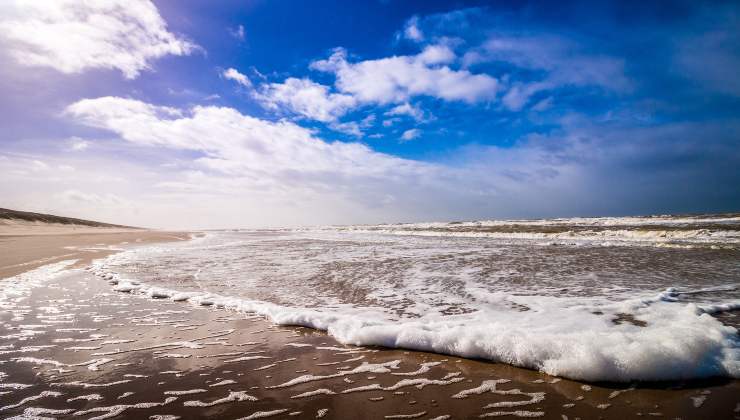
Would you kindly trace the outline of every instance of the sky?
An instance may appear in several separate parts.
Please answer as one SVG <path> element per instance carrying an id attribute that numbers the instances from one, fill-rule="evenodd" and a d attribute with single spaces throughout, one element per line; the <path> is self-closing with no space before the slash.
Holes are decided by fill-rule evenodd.
<path id="1" fill-rule="evenodd" d="M 175 229 L 298 226 L 308 225 L 740 211 L 740 4 L 736 2 L 402 1 L 398 0 L 338 1 L 12 0 L 0 2 L 0 206 L 140 226 Z"/>

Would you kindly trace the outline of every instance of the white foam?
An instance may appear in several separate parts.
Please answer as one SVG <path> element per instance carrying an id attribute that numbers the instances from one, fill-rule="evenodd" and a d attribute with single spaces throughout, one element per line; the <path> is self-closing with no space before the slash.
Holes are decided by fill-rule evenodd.
<path id="1" fill-rule="evenodd" d="M 58 361 L 49 359 L 44 359 L 29 357 L 20 357 L 11 359 L 12 361 L 30 363 L 38 365 L 52 365 L 57 367 L 66 366 L 67 365 Z"/>
<path id="2" fill-rule="evenodd" d="M 288 409 L 275 409 L 277 410 L 263 411 L 258 411 L 246 417 L 240 418 L 236 420 L 250 420 L 264 418 L 272 417 L 277 415 L 282 414 L 288 411 Z"/>
<path id="3" fill-rule="evenodd" d="M 60 415 L 69 414 L 75 411 L 74 409 L 53 409 L 37 407 L 30 407 L 25 409 L 21 415 L 9 417 L 5 420 L 54 420 L 54 418 L 46 417 L 46 415 Z"/>
<path id="4" fill-rule="evenodd" d="M 34 386 L 31 384 L 11 383 L 0 383 L 0 389 L 9 389 L 16 390 L 28 388 Z"/>
<path id="5" fill-rule="evenodd" d="M 691 397 L 692 403 L 694 407 L 694 408 L 698 408 L 702 406 L 708 397 L 705 395 L 700 395 L 695 397 Z"/>
<path id="6" fill-rule="evenodd" d="M 466 398 L 471 395 L 479 395 L 484 393 L 496 391 L 499 384 L 507 383 L 511 381 L 507 379 L 496 379 L 492 380 L 486 380 L 482 382 L 480 386 L 474 388 L 463 390 L 453 395 L 452 398 L 459 399 Z"/>
<path id="7" fill-rule="evenodd" d="M 432 385 L 448 385 L 462 381 L 464 378 L 456 378 L 458 377 L 447 380 L 438 380 L 423 378 L 405 379 L 400 381 L 393 385 L 387 387 L 383 387 L 379 384 L 373 384 L 347 389 L 340 392 L 343 394 L 376 390 L 391 391 L 395 391 L 404 387 L 413 386 L 419 389 L 422 389 L 427 386 Z"/>
<path id="8" fill-rule="evenodd" d="M 424 416 L 428 413 L 425 411 L 409 414 L 405 414 L 385 415 L 384 418 L 387 419 L 410 419 L 419 418 Z"/>
<path id="9" fill-rule="evenodd" d="M 223 380 L 219 382 L 212 384 L 209 385 L 209 387 L 215 387 L 227 385 L 236 383 L 236 381 L 232 380 L 228 379 L 230 380 Z"/>
<path id="10" fill-rule="evenodd" d="M 313 391 L 310 391 L 293 396 L 291 396 L 291 399 L 297 399 L 310 397 L 320 395 L 333 395 L 337 394 L 333 391 L 329 389 L 324 388 L 320 388 Z"/>
<path id="11" fill-rule="evenodd" d="M 114 381 L 106 383 L 87 383 L 79 381 L 65 382 L 53 382 L 50 384 L 51 386 L 66 387 L 80 387 L 84 389 L 93 388 L 103 388 L 122 384 L 132 382 L 132 380 L 122 380 Z"/>
<path id="12" fill-rule="evenodd" d="M 270 357 L 258 355 L 256 356 L 245 356 L 232 359 L 224 360 L 224 363 L 239 362 L 254 360 L 268 359 L 272 358 Z"/>
<path id="13" fill-rule="evenodd" d="M 29 402 L 44 398 L 51 397 L 58 397 L 62 395 L 62 393 L 53 391 L 44 391 L 39 394 L 34 396 L 29 396 L 16 403 L 0 407 L 0 411 L 16 408 L 24 405 Z"/>
<path id="14" fill-rule="evenodd" d="M 526 418 L 534 418 L 543 417 L 546 413 L 542 411 L 532 411 L 518 410 L 516 411 L 511 411 L 503 412 L 505 411 L 491 412 L 485 413 L 479 416 L 479 417 L 483 418 L 487 417 L 491 417 L 512 416 Z"/>
<path id="15" fill-rule="evenodd" d="M 204 389 L 189 389 L 191 390 L 170 391 L 165 391 L 164 394 L 167 395 L 179 396 L 184 395 L 188 395 L 206 392 L 208 391 Z"/>
<path id="16" fill-rule="evenodd" d="M 241 401 L 258 401 L 257 398 L 248 394 L 244 391 L 230 391 L 227 396 L 210 402 L 204 402 L 197 400 L 190 401 L 186 401 L 182 404 L 187 407 L 210 407 L 216 405 L 230 402 Z"/>
<path id="17" fill-rule="evenodd" d="M 102 420 L 115 417 L 130 409 L 144 409 L 162 406 L 169 404 L 177 399 L 177 397 L 168 397 L 162 402 L 149 402 L 133 404 L 124 404 L 102 407 L 95 407 L 85 410 L 79 410 L 74 413 L 75 416 L 82 416 L 94 413 L 103 412 L 105 414 L 88 418 L 88 420 Z"/>
<path id="18" fill-rule="evenodd" d="M 419 375 L 425 373 L 429 371 L 431 367 L 437 366 L 441 364 L 441 362 L 428 362 L 426 363 L 422 363 L 419 369 L 415 371 L 409 372 L 395 372 L 391 373 L 394 375 L 403 376 L 412 376 Z"/>
<path id="19" fill-rule="evenodd" d="M 92 394 L 82 395 L 67 399 L 67 402 L 71 402 L 79 400 L 91 401 L 96 400 L 101 400 L 104 398 L 99 394 L 96 393 Z"/>
<path id="20" fill-rule="evenodd" d="M 375 373 L 385 373 L 390 372 L 390 369 L 397 369 L 400 362 L 400 360 L 396 360 L 377 364 L 372 364 L 364 362 L 359 366 L 353 369 L 340 371 L 335 374 L 325 375 L 303 375 L 281 384 L 268 387 L 268 389 L 289 387 L 300 384 L 351 375 L 370 372 Z"/>
<path id="21" fill-rule="evenodd" d="M 591 381 L 677 380 L 718 376 L 740 379 L 740 345 L 736 329 L 723 324 L 708 314 L 739 309 L 740 302 L 686 303 L 680 296 L 692 290 L 638 293 L 605 286 L 600 289 L 599 296 L 569 296 L 550 291 L 550 295 L 542 295 L 533 287 L 519 291 L 470 281 L 464 276 L 451 276 L 458 291 L 450 293 L 444 282 L 429 282 L 438 272 L 412 273 L 397 278 L 398 284 L 378 281 L 372 277 L 359 279 L 357 287 L 370 289 L 368 301 L 376 299 L 387 306 L 353 305 L 331 297 L 307 302 L 307 306 L 300 306 L 300 300 L 291 306 L 216 294 L 209 291 L 188 293 L 182 298 L 181 292 L 140 283 L 134 292 L 146 296 L 178 296 L 194 305 L 204 305 L 261 315 L 277 324 L 304 326 L 326 331 L 341 343 L 362 346 L 373 345 L 435 352 L 471 358 L 480 358 L 538 370 L 547 374 Z M 108 265 L 118 261 L 133 261 L 150 253 L 163 252 L 169 244 L 158 248 L 118 254 L 93 267 L 95 271 L 110 272 Z M 695 223 L 697 218 L 678 223 L 672 218 L 637 220 L 585 220 L 595 226 L 628 224 Z M 419 242 L 407 243 L 405 238 L 391 256 L 400 259 L 408 253 L 415 255 L 434 253 L 437 249 L 418 249 Z M 347 238 L 359 241 L 378 241 L 378 252 L 383 253 L 389 240 L 352 232 Z M 340 256 L 354 262 L 365 255 L 341 250 L 325 259 L 328 264 Z M 441 314 L 440 305 L 466 309 L 457 315 Z M 279 291 L 282 301 L 290 301 L 294 296 L 291 290 Z M 258 356 L 242 356 L 224 362 L 256 360 Z M 280 256 L 270 255 L 270 267 L 279 266 Z M 197 256 L 204 249 L 194 245 L 188 256 Z M 360 352 L 368 350 L 336 348 L 332 351 Z M 262 292 L 245 280 L 245 289 Z M 726 292 L 734 290 L 727 285 L 713 290 Z M 628 315 L 628 322 L 614 323 L 624 314 Z M 214 240 L 220 253 L 225 241 Z M 286 265 L 290 270 L 301 269 L 298 264 Z M 631 324 L 629 318 L 645 324 L 641 326 Z M 318 235 L 319 240 L 340 240 Z M 407 311 L 414 316 L 399 315 L 398 311 Z M 728 223 L 739 222 L 740 218 L 731 218 Z M 448 253 L 457 246 L 442 249 Z M 315 275 L 308 269 L 302 275 Z M 708 218 L 712 222 L 722 222 L 715 218 Z M 297 273 L 291 279 L 301 278 Z"/>
<path id="22" fill-rule="evenodd" d="M 525 240 L 566 245 L 581 242 L 607 242 L 611 245 L 636 245 L 690 247 L 694 245 L 712 245 L 736 247 L 740 244 L 740 232 L 733 228 L 740 224 L 740 217 L 669 217 L 572 218 L 564 219 L 519 220 L 494 220 L 450 223 L 444 222 L 342 226 L 331 226 L 297 229 L 293 231 L 304 233 L 329 233 L 435 237 L 480 238 L 503 240 Z M 560 228 L 560 231 L 552 231 L 553 227 Z M 726 225 L 731 229 L 721 229 Z"/>
<path id="23" fill-rule="evenodd" d="M 398 347 L 492 360 L 535 369 L 553 375 L 585 380 L 609 380 L 614 381 L 686 379 L 714 376 L 740 377 L 739 347 L 735 329 L 724 325 L 693 304 L 676 304 L 658 299 L 642 299 L 598 306 L 599 310 L 614 313 L 631 313 L 648 324 L 644 328 L 613 324 L 608 317 L 592 315 L 593 307 L 582 303 L 583 299 L 568 300 L 541 296 L 513 296 L 491 293 L 489 299 L 519 303 L 534 310 L 524 312 L 486 310 L 465 316 L 415 321 L 383 320 L 386 314 L 376 313 L 372 317 L 366 310 L 359 316 L 353 310 L 326 312 L 315 310 L 284 307 L 269 303 L 210 295 L 209 299 L 219 306 L 228 309 L 258 313 L 281 325 L 299 325 L 324 330 L 344 344 Z"/>

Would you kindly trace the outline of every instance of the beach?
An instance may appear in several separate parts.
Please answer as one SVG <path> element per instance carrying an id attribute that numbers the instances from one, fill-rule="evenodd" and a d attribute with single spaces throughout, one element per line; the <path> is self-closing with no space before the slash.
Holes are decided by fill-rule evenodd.
<path id="1" fill-rule="evenodd" d="M 317 329 L 275 325 L 261 316 L 140 294 L 114 292 L 107 279 L 89 269 L 92 260 L 141 243 L 185 239 L 189 234 L 142 231 L 138 232 L 44 236 L 45 247 L 38 247 L 29 236 L 4 237 L 2 244 L 3 265 L 0 353 L 0 415 L 62 418 L 198 418 L 206 416 L 224 418 L 424 418 L 533 417 L 562 419 L 621 418 L 740 418 L 740 380 L 723 378 L 686 381 L 615 383 L 590 383 L 574 381 L 504 364 L 424 352 L 345 345 Z M 15 275 L 21 266 L 28 271 Z"/>

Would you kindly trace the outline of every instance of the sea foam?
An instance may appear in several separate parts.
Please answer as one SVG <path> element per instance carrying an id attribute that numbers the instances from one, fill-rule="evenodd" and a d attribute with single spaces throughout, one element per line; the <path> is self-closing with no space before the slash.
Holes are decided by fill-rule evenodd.
<path id="1" fill-rule="evenodd" d="M 408 224 L 376 227 L 326 228 L 322 231 L 213 232 L 191 242 L 144 247 L 114 255 L 94 264 L 92 271 L 102 278 L 117 278 L 117 289 L 138 295 L 260 315 L 277 324 L 302 326 L 323 330 L 342 343 L 412 349 L 501 362 L 578 380 L 627 382 L 722 377 L 740 378 L 740 344 L 736 330 L 711 315 L 740 308 L 740 298 L 736 300 L 738 285 L 731 283 L 738 273 L 732 250 L 655 250 L 623 247 L 603 248 L 591 245 L 573 250 L 533 248 L 531 244 L 502 242 L 495 238 L 418 238 L 377 233 L 383 229 L 408 230 Z M 634 225 L 670 228 L 664 237 L 673 241 L 682 235 L 693 243 L 734 244 L 737 229 L 722 230 L 714 225 L 737 224 L 740 218 L 667 218 L 593 219 L 577 221 L 595 231 L 605 226 L 622 236 L 643 235 Z M 563 221 L 532 221 L 530 225 L 568 225 Z M 703 264 L 697 278 L 682 278 L 672 272 L 697 274 L 697 264 Z M 171 270 L 172 282 L 157 279 L 165 270 Z M 646 261 L 640 272 L 654 277 L 637 277 L 635 265 Z M 712 223 L 713 229 L 694 229 L 691 224 Z M 413 225 L 414 229 L 435 230 L 437 225 Z M 499 226 L 498 222 L 474 222 L 476 226 Z M 529 272 L 535 273 L 526 281 L 517 281 Z M 147 279 L 147 269 L 155 274 Z"/>

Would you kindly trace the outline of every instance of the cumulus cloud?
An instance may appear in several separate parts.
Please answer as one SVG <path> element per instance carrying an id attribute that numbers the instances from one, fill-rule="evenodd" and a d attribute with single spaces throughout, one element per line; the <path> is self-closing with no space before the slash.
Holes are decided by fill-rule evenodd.
<path id="1" fill-rule="evenodd" d="M 78 101 L 67 108 L 66 114 L 87 125 L 112 131 L 128 141 L 137 144 L 195 151 L 202 154 L 198 161 L 211 169 L 223 173 L 251 173 L 263 176 L 276 176 L 287 171 L 320 174 L 332 173 L 350 176 L 363 176 L 392 177 L 401 173 L 409 175 L 429 170 L 431 166 L 378 153 L 359 143 L 326 142 L 315 137 L 311 131 L 287 121 L 272 122 L 244 115 L 232 108 L 209 106 L 197 106 L 188 110 L 180 110 L 117 97 L 103 97 Z"/>
<path id="2" fill-rule="evenodd" d="M 409 129 L 404 131 L 401 136 L 401 140 L 404 141 L 409 141 L 417 138 L 421 135 L 421 131 L 418 129 L 413 128 L 415 129 Z"/>
<path id="3" fill-rule="evenodd" d="M 449 101 L 461 101 L 471 103 L 493 99 L 498 91 L 498 80 L 486 74 L 474 74 L 466 70 L 454 70 L 443 64 L 453 59 L 454 55 L 450 50 L 440 46 L 429 46 L 418 55 L 406 56 L 395 56 L 349 63 L 345 49 L 336 49 L 328 59 L 313 62 L 311 68 L 336 75 L 336 87 L 340 92 L 354 96 L 359 102 L 383 104 L 405 102 L 415 96 L 430 96 Z"/>
<path id="4" fill-rule="evenodd" d="M 282 83 L 275 83 L 263 84 L 259 92 L 255 92 L 255 97 L 268 108 L 274 110 L 285 109 L 312 119 L 324 122 L 334 122 L 348 111 L 356 106 L 357 102 L 353 96 L 339 93 L 331 93 L 330 88 L 307 79 L 288 78 Z"/>
<path id="5" fill-rule="evenodd" d="M 360 137 L 364 134 L 364 130 L 372 126 L 377 118 L 372 114 L 367 116 L 367 117 L 360 121 L 338 122 L 333 122 L 329 124 L 329 127 L 334 130 L 356 137 Z"/>
<path id="6" fill-rule="evenodd" d="M 252 87 L 252 84 L 248 77 L 237 70 L 233 68 L 228 68 L 222 72 L 222 77 L 227 79 L 232 80 L 245 87 L 250 88 Z"/>
<path id="7" fill-rule="evenodd" d="M 452 49 L 445 45 L 431 45 L 424 48 L 424 50 L 416 56 L 418 61 L 427 65 L 444 64 L 448 64 L 454 61 L 456 57 L 456 55 Z"/>
<path id="8" fill-rule="evenodd" d="M 419 27 L 419 20 L 418 16 L 415 16 L 410 19 L 407 22 L 404 29 L 403 34 L 405 38 L 416 42 L 420 42 L 424 40 L 424 35 Z"/>
<path id="9" fill-rule="evenodd" d="M 95 147 L 88 153 L 65 154 L 65 162 L 53 154 L 19 158 L 0 152 L 0 171 L 7 181 L 0 184 L 0 193 L 10 204 L 46 210 L 47 197 L 62 191 L 75 190 L 104 197 L 110 193 L 136 204 L 142 215 L 113 209 L 99 212 L 111 221 L 171 227 L 225 227 L 319 223 L 342 223 L 494 217 L 530 217 L 611 212 L 647 213 L 670 208 L 680 212 L 720 207 L 729 200 L 737 200 L 737 176 L 727 177 L 740 161 L 735 141 L 740 124 L 681 124 L 635 128 L 612 122 L 595 122 L 590 118 L 571 118 L 563 123 L 563 129 L 546 134 L 525 136 L 510 147 L 466 146 L 437 163 L 421 162 L 377 152 L 362 144 L 324 141 L 313 132 L 288 121 L 271 122 L 244 115 L 232 108 L 203 106 L 184 109 L 167 107 L 114 96 L 77 101 L 68 107 L 65 115 L 73 121 L 117 134 L 123 141 L 116 147 L 147 157 L 146 161 L 106 160 Z M 94 216 L 93 205 L 55 200 L 56 209 L 88 210 L 78 216 Z M 665 185 L 678 182 L 686 188 L 666 190 Z M 76 171 L 58 171 L 60 165 L 75 166 Z M 703 140 L 707 137 L 715 139 L 710 145 Z"/>
<path id="10" fill-rule="evenodd" d="M 330 128 L 355 135 L 361 133 L 360 126 L 354 122 L 338 122 L 340 118 L 353 109 L 371 104 L 401 103 L 387 115 L 408 115 L 420 121 L 424 118 L 422 111 L 405 103 L 414 96 L 429 96 L 449 101 L 461 101 L 471 103 L 494 98 L 498 88 L 498 82 L 495 78 L 482 74 L 473 74 L 464 70 L 454 70 L 447 66 L 457 59 L 453 50 L 445 45 L 429 45 L 415 56 L 399 56 L 351 63 L 347 61 L 346 50 L 338 49 L 326 60 L 315 61 L 311 65 L 312 69 L 333 73 L 336 77 L 335 88 L 317 83 L 307 78 L 289 78 L 281 83 L 264 83 L 252 94 L 264 107 L 276 111 L 286 111 L 329 124 Z"/>
<path id="11" fill-rule="evenodd" d="M 79 73 L 85 70 L 99 68 L 120 70 L 127 79 L 137 78 L 141 71 L 149 69 L 153 60 L 168 55 L 187 55 L 197 48 L 194 44 L 170 32 L 154 4 L 148 0 L 121 0 L 99 1 L 53 0 L 43 1 L 21 0 L 0 3 L 0 43 L 18 63 L 28 66 L 53 68 L 63 73 Z"/>
<path id="12" fill-rule="evenodd" d="M 401 116 L 403 115 L 408 116 L 419 122 L 425 121 L 426 119 L 424 111 L 417 106 L 413 105 L 409 103 L 403 103 L 403 104 L 395 106 L 385 113 L 386 116 Z"/>

